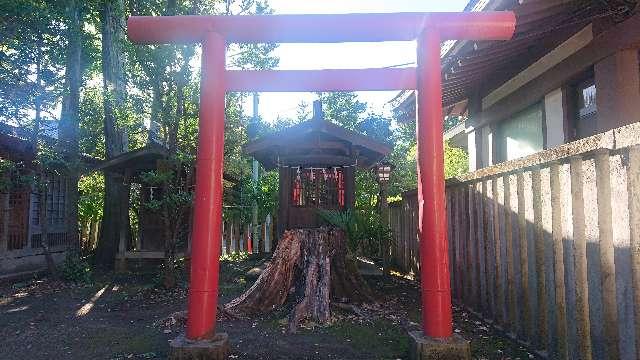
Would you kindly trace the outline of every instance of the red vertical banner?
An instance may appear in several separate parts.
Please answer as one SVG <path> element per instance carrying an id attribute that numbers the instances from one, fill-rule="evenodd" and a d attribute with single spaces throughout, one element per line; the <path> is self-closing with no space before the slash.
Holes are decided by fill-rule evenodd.
<path id="1" fill-rule="evenodd" d="M 416 132 L 418 152 L 418 196 L 419 218 L 420 263 L 422 298 L 423 335 L 435 338 L 446 338 L 452 336 L 452 316 L 450 282 L 445 204 L 443 131 L 440 49 L 440 37 L 437 32 L 426 29 L 418 39 L 417 58 L 418 62 L 417 91 L 417 119 Z"/>
<path id="2" fill-rule="evenodd" d="M 187 339 L 202 339 L 212 337 L 215 333 L 217 303 L 222 211 L 222 187 L 225 102 L 225 86 L 224 82 L 225 64 L 225 40 L 221 35 L 212 32 L 207 35 L 202 47 L 202 65 L 199 123 L 199 139 L 196 166 L 196 179 L 192 244 L 192 252 L 188 306 Z"/>

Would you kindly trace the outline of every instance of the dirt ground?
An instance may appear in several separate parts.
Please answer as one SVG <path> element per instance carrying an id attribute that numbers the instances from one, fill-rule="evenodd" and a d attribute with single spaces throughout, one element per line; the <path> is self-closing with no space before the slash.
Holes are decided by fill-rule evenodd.
<path id="1" fill-rule="evenodd" d="M 169 341 L 184 329 L 179 317 L 176 324 L 170 315 L 186 309 L 186 281 L 182 280 L 179 287 L 170 291 L 159 288 L 153 274 L 142 275 L 130 274 L 126 275 L 96 274 L 91 284 L 73 284 L 50 280 L 45 277 L 0 285 L 0 359 L 166 359 Z M 405 359 L 408 354 L 408 330 L 418 329 L 420 318 L 418 285 L 414 282 L 398 276 L 384 282 L 379 276 L 366 278 L 380 299 L 379 303 L 358 307 L 355 312 L 337 309 L 333 311 L 331 324 L 323 326 L 308 324 L 296 334 L 285 333 L 288 309 L 277 310 L 260 318 L 239 320 L 226 317 L 218 318 L 218 331 L 228 332 L 232 348 L 231 359 Z M 523 359 L 534 358 L 531 353 L 511 341 L 496 334 L 489 327 L 465 312 L 455 310 L 455 331 L 472 341 L 473 357 L 480 359 Z M 245 272 L 263 260 L 257 258 L 249 259 L 224 260 L 221 264 L 220 303 L 227 302 L 252 284 L 245 276 Z"/>

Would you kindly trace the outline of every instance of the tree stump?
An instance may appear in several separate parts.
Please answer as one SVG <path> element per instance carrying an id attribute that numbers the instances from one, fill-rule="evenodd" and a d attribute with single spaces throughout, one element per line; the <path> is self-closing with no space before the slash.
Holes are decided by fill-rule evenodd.
<path id="1" fill-rule="evenodd" d="M 306 319 L 325 324 L 330 319 L 330 303 L 332 299 L 342 302 L 356 302 L 371 301 L 371 292 L 358 271 L 354 260 L 348 256 L 345 235 L 341 229 L 323 227 L 314 229 L 298 229 L 286 231 L 280 240 L 271 261 L 253 285 L 244 293 L 224 306 L 225 310 L 238 315 L 253 315 L 267 312 L 283 305 L 288 300 L 296 303 L 289 318 L 289 330 L 295 332 L 299 324 Z"/>

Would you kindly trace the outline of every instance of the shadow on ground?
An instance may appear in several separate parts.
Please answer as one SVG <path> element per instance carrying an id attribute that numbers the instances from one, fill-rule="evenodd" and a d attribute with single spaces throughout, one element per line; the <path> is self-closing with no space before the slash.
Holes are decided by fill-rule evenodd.
<path id="1" fill-rule="evenodd" d="M 110 273 L 94 276 L 93 284 L 71 284 L 44 278 L 0 285 L 0 359 L 166 359 L 168 348 L 167 342 L 184 329 L 181 320 L 170 316 L 185 309 L 187 288 L 183 280 L 176 289 L 167 290 L 157 287 L 154 274 L 114 276 Z M 353 311 L 337 309 L 333 311 L 331 324 L 322 326 L 308 322 L 297 334 L 286 333 L 288 309 L 281 309 L 255 319 L 232 319 L 222 316 L 217 323 L 218 329 L 229 334 L 232 347 L 231 359 L 405 359 L 408 353 L 408 331 L 418 329 L 420 316 L 417 282 L 398 277 L 383 281 L 381 277 L 371 276 L 366 278 L 379 297 L 379 303 L 360 306 Z M 455 311 L 455 330 L 471 340 L 474 359 L 525 359 L 533 357 L 525 349 L 493 332 L 488 326 L 464 311 Z M 245 275 L 248 270 L 261 263 L 264 259 L 239 256 L 221 262 L 220 292 L 221 302 L 226 302 L 239 294 L 252 283 Z"/>

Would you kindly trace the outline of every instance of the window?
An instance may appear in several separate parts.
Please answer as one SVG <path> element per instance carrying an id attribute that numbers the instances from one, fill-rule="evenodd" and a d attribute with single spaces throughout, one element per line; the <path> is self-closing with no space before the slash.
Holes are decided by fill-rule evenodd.
<path id="1" fill-rule="evenodd" d="M 498 124 L 498 130 L 499 138 L 495 140 L 499 141 L 499 153 L 501 161 L 507 161 L 530 155 L 543 150 L 543 133 L 542 129 L 543 119 L 543 110 L 541 102 L 536 104 L 512 116 L 508 119 Z"/>
<path id="2" fill-rule="evenodd" d="M 58 176 L 54 176 L 47 179 L 48 185 L 46 200 L 47 205 L 46 214 L 49 226 L 65 226 L 65 212 L 66 190 L 66 179 Z M 40 225 L 40 197 L 37 193 L 32 208 L 32 225 Z"/>
<path id="3" fill-rule="evenodd" d="M 585 118 L 593 115 L 597 112 L 596 103 L 596 88 L 593 80 L 590 81 L 579 86 L 578 90 L 579 102 L 579 118 Z"/>
<path id="4" fill-rule="evenodd" d="M 344 186 L 344 172 L 342 168 L 333 167 L 335 168 L 296 168 L 292 169 L 292 205 L 296 207 L 309 207 L 330 209 L 341 208 L 344 206 L 345 189 Z"/>
<path id="5" fill-rule="evenodd" d="M 574 95 L 576 99 L 576 108 L 574 119 L 575 123 L 574 130 L 575 134 L 574 135 L 575 139 L 580 139 L 596 134 L 597 118 L 597 114 L 596 97 L 597 93 L 594 78 L 592 77 L 577 84 L 574 89 Z"/>

